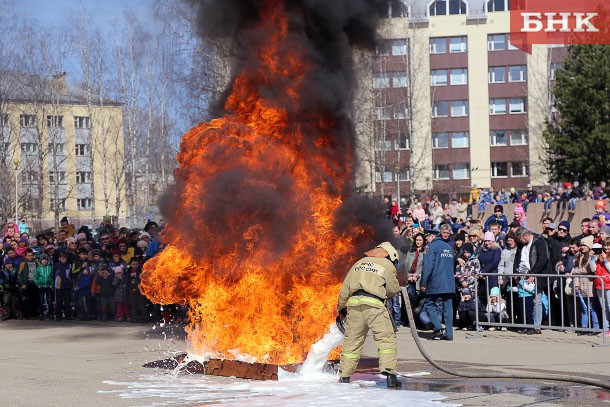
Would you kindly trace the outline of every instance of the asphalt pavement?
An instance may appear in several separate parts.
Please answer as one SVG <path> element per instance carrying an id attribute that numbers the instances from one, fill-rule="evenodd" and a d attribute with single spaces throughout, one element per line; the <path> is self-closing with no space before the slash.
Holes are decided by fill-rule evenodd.
<path id="1" fill-rule="evenodd" d="M 182 325 L 156 326 L 109 322 L 90 322 L 16 321 L 0 321 L 0 381 L 2 387 L 1 406 L 111 406 L 115 407 L 153 405 L 155 398 L 128 399 L 120 397 L 115 387 L 105 381 L 132 382 L 144 374 L 151 374 L 151 370 L 143 367 L 145 363 L 167 358 L 185 349 L 185 335 Z M 542 335 L 521 335 L 511 332 L 485 332 L 478 337 L 471 332 L 455 331 L 454 342 L 423 340 L 423 346 L 433 358 L 443 365 L 459 371 L 494 372 L 514 372 L 557 373 L 596 378 L 610 382 L 610 347 L 598 346 L 601 342 L 599 337 L 581 336 L 571 333 L 544 331 Z M 418 350 L 408 328 L 401 328 L 398 334 L 399 344 L 399 371 L 418 375 L 402 378 L 405 390 L 437 391 L 447 396 L 448 400 L 466 406 L 581 406 L 609 405 L 610 393 L 594 387 L 546 380 L 509 380 L 457 378 L 438 371 L 425 361 Z M 359 371 L 375 371 L 377 350 L 372 339 L 368 337 Z M 429 333 L 420 333 L 424 338 Z"/>

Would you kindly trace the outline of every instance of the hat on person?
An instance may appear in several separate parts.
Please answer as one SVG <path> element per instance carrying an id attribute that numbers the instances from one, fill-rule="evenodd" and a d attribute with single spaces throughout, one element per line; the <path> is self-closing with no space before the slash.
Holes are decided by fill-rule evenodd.
<path id="1" fill-rule="evenodd" d="M 388 255 L 391 261 L 398 261 L 398 253 L 395 247 L 391 243 L 386 241 L 381 243 L 371 250 L 365 252 L 365 255 L 372 257 L 380 257 L 384 258 Z M 385 251 L 386 256 L 384 256 L 381 250 Z"/>
<path id="2" fill-rule="evenodd" d="M 45 253 L 44 252 L 41 256 L 41 261 L 47 259 L 45 260 L 50 261 L 50 256 Z"/>
<path id="3" fill-rule="evenodd" d="M 604 200 L 598 200 L 595 204 L 595 208 L 605 210 L 606 208 L 606 201 Z"/>
<path id="4" fill-rule="evenodd" d="M 494 213 L 496 212 L 500 212 L 503 213 L 503 209 L 502 205 L 498 205 L 494 206 Z"/>
<path id="5" fill-rule="evenodd" d="M 31 244 L 34 242 L 36 242 L 37 244 L 38 240 L 36 237 L 34 237 L 30 239 L 29 242 Z"/>
<path id="6" fill-rule="evenodd" d="M 470 289 L 469 288 L 465 288 L 462 290 L 462 294 L 463 296 L 467 295 L 472 296 L 472 293 Z"/>
<path id="7" fill-rule="evenodd" d="M 19 239 L 19 243 L 29 243 L 29 242 L 28 238 L 24 237 L 22 237 Z"/>
<path id="8" fill-rule="evenodd" d="M 434 229 L 425 229 L 424 231 L 424 235 L 433 235 L 435 236 L 439 234 L 439 231 Z"/>
<path id="9" fill-rule="evenodd" d="M 10 243 L 6 242 L 4 244 L 3 242 L 2 249 L 5 250 L 6 250 L 12 247 Z"/>
<path id="10" fill-rule="evenodd" d="M 564 220 L 559 223 L 559 227 L 563 227 L 567 229 L 569 233 L 570 227 L 570 222 L 566 220 Z"/>
<path id="11" fill-rule="evenodd" d="M 65 223 L 69 223 L 68 218 L 65 216 L 61 218 L 60 223 L 67 222 Z"/>
<path id="12" fill-rule="evenodd" d="M 147 249 L 148 245 L 148 243 L 147 242 L 143 240 L 139 240 L 136 245 L 137 245 L 138 248 L 143 249 Z"/>
<path id="13" fill-rule="evenodd" d="M 119 255 L 121 255 L 120 251 L 115 249 L 116 250 L 112 250 L 111 253 L 112 256 L 117 255 L 121 256 Z"/>
<path id="14" fill-rule="evenodd" d="M 564 184 L 564 188 L 569 188 L 571 187 L 571 183 L 569 182 L 565 182 Z"/>
<path id="15" fill-rule="evenodd" d="M 484 235 L 484 241 L 495 241 L 495 235 L 490 231 L 486 231 Z"/>
<path id="16" fill-rule="evenodd" d="M 74 237 L 70 237 L 66 239 L 66 241 L 68 244 L 75 243 L 77 242 L 75 238 Z"/>
<path id="17" fill-rule="evenodd" d="M 512 221 L 509 225 L 509 227 L 519 227 L 521 226 L 519 222 L 517 221 Z"/>
<path id="18" fill-rule="evenodd" d="M 466 238 L 463 233 L 457 233 L 454 238 L 455 241 L 460 241 L 465 242 L 466 240 Z"/>
<path id="19" fill-rule="evenodd" d="M 518 205 L 517 205 L 514 210 L 515 213 L 519 213 L 523 215 L 524 214 L 524 210 L 522 206 Z"/>
<path id="20" fill-rule="evenodd" d="M 99 270 L 107 270 L 108 266 L 107 263 L 103 262 L 102 262 L 98 263 L 98 264 L 96 269 Z"/>
<path id="21" fill-rule="evenodd" d="M 145 237 L 146 237 L 150 239 L 151 238 L 150 234 L 146 232 L 143 232 L 139 234 L 140 239 L 141 239 Z"/>
<path id="22" fill-rule="evenodd" d="M 499 297 L 500 295 L 500 291 L 499 287 L 493 287 L 490 291 L 490 296 L 493 297 Z"/>
<path id="23" fill-rule="evenodd" d="M 466 243 L 461 247 L 462 252 L 474 253 L 474 246 L 470 243 Z"/>
<path id="24" fill-rule="evenodd" d="M 52 244 L 48 244 L 45 248 L 45 250 L 51 249 L 55 249 L 55 246 Z"/>
<path id="25" fill-rule="evenodd" d="M 97 249 L 93 249 L 91 253 L 92 253 L 92 256 L 97 255 L 101 256 L 102 252 L 101 254 L 101 250 Z"/>
<path id="26" fill-rule="evenodd" d="M 592 248 L 594 241 L 594 237 L 592 236 L 586 236 L 580 240 L 580 246 L 586 246 L 590 249 Z"/>
<path id="27" fill-rule="evenodd" d="M 79 241 L 83 241 L 87 240 L 87 238 L 86 234 L 81 232 L 77 234 L 77 240 Z"/>
<path id="28" fill-rule="evenodd" d="M 557 230 L 557 225 L 554 223 L 552 223 L 547 226 L 546 227 L 545 229 Z"/>
<path id="29" fill-rule="evenodd" d="M 605 225 L 601 227 L 599 233 L 602 233 L 610 235 L 610 226 L 606 225 Z"/>

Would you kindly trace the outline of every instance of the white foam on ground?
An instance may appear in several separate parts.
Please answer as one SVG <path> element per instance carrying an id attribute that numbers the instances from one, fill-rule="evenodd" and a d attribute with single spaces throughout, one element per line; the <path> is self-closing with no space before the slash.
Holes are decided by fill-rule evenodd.
<path id="1" fill-rule="evenodd" d="M 117 393 L 121 398 L 134 399 L 152 399 L 150 406 L 163 406 L 198 403 L 209 404 L 222 403 L 223 406 L 256 406 L 337 407 L 349 403 L 371 405 L 406 405 L 414 407 L 437 406 L 441 405 L 450 407 L 460 405 L 440 403 L 445 397 L 439 393 L 433 392 L 390 390 L 378 386 L 378 382 L 385 384 L 385 377 L 379 378 L 375 375 L 358 375 L 366 380 L 355 380 L 349 384 L 338 383 L 337 375 L 322 372 L 330 351 L 342 343 L 343 336 L 336 326 L 332 323 L 327 334 L 319 341 L 313 345 L 299 372 L 292 373 L 279 369 L 279 381 L 257 381 L 242 379 L 180 373 L 180 368 L 192 360 L 204 361 L 209 357 L 189 354 L 183 363 L 173 371 L 150 375 L 144 375 L 134 382 L 104 381 L 105 384 L 124 388 L 119 390 L 101 391 L 99 393 Z M 399 376 L 416 376 L 430 374 L 427 372 L 400 372 Z"/>

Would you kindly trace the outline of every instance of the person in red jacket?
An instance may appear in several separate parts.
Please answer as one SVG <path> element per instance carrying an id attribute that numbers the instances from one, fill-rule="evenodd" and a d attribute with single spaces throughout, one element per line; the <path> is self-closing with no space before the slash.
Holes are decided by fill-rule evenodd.
<path id="1" fill-rule="evenodd" d="M 602 244 L 602 253 L 597 256 L 595 274 L 601 279 L 594 279 L 594 287 L 596 291 L 598 300 L 603 307 L 602 312 L 604 334 L 608 337 L 610 337 L 609 323 L 610 319 L 610 242 L 610 238 L 606 238 Z"/>

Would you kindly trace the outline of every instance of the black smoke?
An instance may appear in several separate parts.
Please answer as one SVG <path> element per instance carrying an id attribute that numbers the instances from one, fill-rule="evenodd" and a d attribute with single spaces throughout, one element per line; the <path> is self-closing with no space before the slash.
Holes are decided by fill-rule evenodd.
<path id="1" fill-rule="evenodd" d="M 259 94 L 287 108 L 291 124 L 304 130 L 312 142 L 299 147 L 304 156 L 317 147 L 314 142 L 320 135 L 313 133 L 307 134 L 308 123 L 322 111 L 334 124 L 333 139 L 326 144 L 329 167 L 333 173 L 354 174 L 355 131 L 350 117 L 354 90 L 353 49 L 357 47 L 372 49 L 375 45 L 375 32 L 380 16 L 388 12 L 389 0 L 187 0 L 195 9 L 198 35 L 215 44 L 222 44 L 232 50 L 234 58 L 233 77 L 246 75 L 257 70 L 261 62 L 252 51 L 262 48 L 269 39 L 268 33 L 257 28 L 261 10 L 271 3 L 281 3 L 288 13 L 289 29 L 288 41 L 303 50 L 307 60 L 313 67 L 302 86 L 298 104 L 291 104 L 285 93 L 287 78 L 280 78 L 276 81 L 256 83 Z M 195 220 L 209 222 L 246 215 L 250 221 L 279 226 L 271 233 L 278 249 L 284 247 L 289 236 L 298 230 L 298 223 L 290 221 L 280 209 L 292 205 L 301 205 L 307 207 L 307 203 L 293 203 L 290 188 L 291 181 L 284 176 L 272 181 L 279 187 L 261 191 L 244 190 L 250 184 L 243 181 L 252 176 L 237 167 L 234 172 L 220 174 L 212 184 L 214 191 L 203 191 L 201 197 L 206 200 L 205 213 L 195 216 L 182 214 L 175 200 L 189 184 L 182 175 L 188 173 L 188 169 L 176 172 L 176 184 L 160 202 L 162 212 L 166 220 L 188 233 L 196 234 Z M 392 226 L 383 218 L 383 209 L 373 200 L 352 194 L 354 181 L 348 176 L 343 177 L 341 185 L 337 185 L 329 176 L 319 169 L 311 169 L 321 173 L 317 176 L 330 192 L 343 191 L 344 206 L 336 213 L 336 228 L 341 233 L 349 233 L 359 226 L 372 232 L 368 235 L 375 240 L 389 240 Z M 216 103 L 213 114 L 216 118 L 224 115 L 223 107 L 232 85 L 231 81 L 224 96 Z M 249 222 L 235 226 L 235 237 L 241 236 Z M 223 152 L 223 159 L 229 159 L 239 151 Z M 238 208 L 246 213 L 233 213 Z"/>

